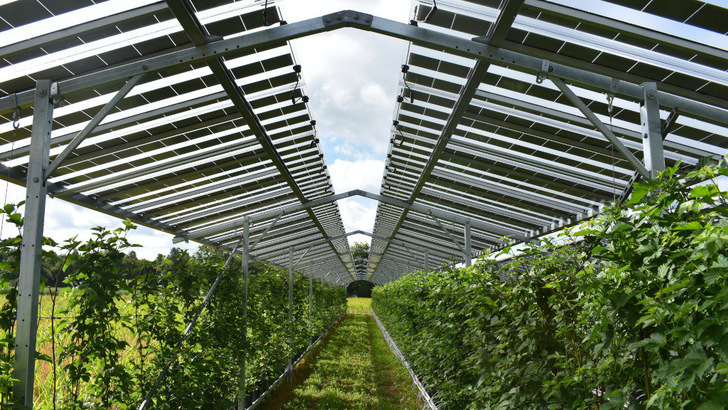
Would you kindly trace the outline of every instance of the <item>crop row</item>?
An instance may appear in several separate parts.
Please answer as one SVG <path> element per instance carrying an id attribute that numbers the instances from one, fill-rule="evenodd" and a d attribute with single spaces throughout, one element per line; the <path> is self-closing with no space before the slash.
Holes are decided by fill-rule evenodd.
<path id="1" fill-rule="evenodd" d="M 191 408 L 231 408 L 236 406 L 241 385 L 241 368 L 245 359 L 246 393 L 254 395 L 265 389 L 286 367 L 290 357 L 302 353 L 313 339 L 328 328 L 346 309 L 345 289 L 314 281 L 311 301 L 309 297 L 309 277 L 293 274 L 293 309 L 292 334 L 289 330 L 288 271 L 261 263 L 250 264 L 247 321 L 244 320 L 242 267 L 239 259 L 227 268 L 199 321 L 182 344 L 187 325 L 201 309 L 205 295 L 224 265 L 228 254 L 203 246 L 194 256 L 176 249 L 167 257 L 153 262 L 139 261 L 129 265 L 127 252 L 133 247 L 125 238 L 126 232 L 135 227 L 127 222 L 124 227 L 111 231 L 99 227 L 88 242 L 68 241 L 59 246 L 62 251 L 45 285 L 52 290 L 43 300 L 39 347 L 35 404 L 37 408 L 137 408 L 167 364 L 172 363 L 150 404 L 154 409 Z M 12 402 L 13 335 L 19 238 L 10 238 L 2 242 L 2 287 L 7 291 L 5 308 L 0 313 L 2 327 L 0 357 L 0 402 Z M 22 224 L 14 206 L 4 209 L 10 222 Z M 54 288 L 54 276 L 72 286 L 62 292 Z"/>
<path id="2" fill-rule="evenodd" d="M 598 218 L 564 233 L 561 237 L 518 250 L 510 249 L 486 257 L 471 268 L 415 273 L 374 290 L 372 305 L 416 371 L 444 409 L 517 408 L 572 408 L 576 409 L 667 408 L 720 409 L 728 402 L 728 235 L 726 192 L 721 192 L 713 179 L 728 172 L 725 168 L 707 167 L 677 177 L 677 165 L 652 181 L 636 185 L 628 204 L 608 208 Z"/>

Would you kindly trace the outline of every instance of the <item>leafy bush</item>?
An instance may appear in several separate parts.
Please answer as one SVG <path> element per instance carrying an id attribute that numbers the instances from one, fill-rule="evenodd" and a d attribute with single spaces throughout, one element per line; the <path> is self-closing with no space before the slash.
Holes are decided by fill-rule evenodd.
<path id="1" fill-rule="evenodd" d="M 685 180 L 676 177 L 677 165 L 653 180 L 636 185 L 630 201 L 624 207 L 611 207 L 589 223 L 564 233 L 558 242 L 527 246 L 518 255 L 499 263 L 492 257 L 515 252 L 510 249 L 483 259 L 472 268 L 413 273 L 373 291 L 373 307 L 427 386 L 447 408 L 674 408 L 717 409 L 728 403 L 728 260 L 725 255 L 728 236 L 726 193 L 720 191 L 712 178 L 728 174 L 726 168 L 708 167 L 688 173 Z"/>
<path id="2" fill-rule="evenodd" d="M 123 252 L 135 247 L 126 240 L 126 233 L 136 227 L 127 221 L 123 227 L 112 231 L 96 227 L 92 240 L 81 242 L 73 238 L 60 247 L 66 256 L 52 255 L 60 260 L 51 262 L 59 272 L 51 272 L 56 279 L 62 276 L 73 287 L 63 294 L 68 303 L 59 311 L 64 320 L 51 319 L 51 334 L 47 342 L 53 345 L 51 357 L 38 356 L 51 363 L 53 375 L 52 397 L 36 397 L 36 405 L 58 408 L 137 408 L 164 367 L 175 357 L 151 404 L 154 409 L 191 408 L 230 408 L 236 406 L 243 352 L 247 354 L 246 391 L 264 390 L 285 369 L 290 354 L 299 354 L 346 309 L 345 289 L 314 281 L 313 314 L 309 317 L 309 279 L 299 274 L 294 274 L 294 346 L 288 347 L 288 271 L 258 262 L 250 265 L 247 337 L 243 338 L 243 284 L 240 260 L 231 263 L 197 324 L 180 348 L 180 343 L 188 323 L 200 310 L 204 297 L 225 264 L 229 254 L 203 246 L 194 256 L 174 248 L 167 258 L 160 258 L 154 263 L 133 261 Z M 16 311 L 14 286 L 18 273 L 17 259 L 21 237 L 2 241 L 2 283 L 8 307 L 0 311 L 0 322 L 3 328 L 0 353 L 0 398 L 6 403 L 11 400 L 12 366 L 12 333 Z M 13 205 L 4 209 L 10 221 L 21 227 L 22 219 Z M 58 292 L 51 292 L 54 312 Z M 45 244 L 56 245 L 47 239 Z"/>

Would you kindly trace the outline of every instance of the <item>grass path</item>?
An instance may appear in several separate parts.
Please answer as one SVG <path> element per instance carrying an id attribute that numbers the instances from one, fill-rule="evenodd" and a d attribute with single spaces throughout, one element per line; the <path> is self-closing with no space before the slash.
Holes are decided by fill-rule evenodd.
<path id="1" fill-rule="evenodd" d="M 391 352 L 373 318 L 369 312 L 372 300 L 363 298 L 350 298 L 346 316 L 313 360 L 305 364 L 292 386 L 285 386 L 277 391 L 264 407 L 270 409 L 417 409 L 416 398 L 409 375 Z"/>

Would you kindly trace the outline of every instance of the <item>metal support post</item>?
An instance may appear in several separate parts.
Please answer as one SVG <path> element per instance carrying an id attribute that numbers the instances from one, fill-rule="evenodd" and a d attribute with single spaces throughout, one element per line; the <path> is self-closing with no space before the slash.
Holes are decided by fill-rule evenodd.
<path id="1" fill-rule="evenodd" d="M 243 288 L 243 332 L 242 336 L 243 344 L 241 375 L 241 386 L 238 401 L 238 410 L 246 410 L 246 376 L 247 354 L 248 347 L 247 340 L 248 295 L 249 269 L 249 259 L 250 245 L 249 240 L 250 218 L 244 217 L 243 233 L 242 254 Z"/>
<path id="2" fill-rule="evenodd" d="M 313 311 L 312 313 L 313 305 L 313 277 L 311 274 L 309 277 L 309 295 L 308 299 L 309 304 L 308 308 L 309 326 L 309 333 L 311 337 L 309 343 L 309 347 L 312 345 L 314 332 L 313 331 L 313 322 L 312 324 L 313 316 Z"/>
<path id="3" fill-rule="evenodd" d="M 425 249 L 424 252 L 424 268 L 427 273 L 429 270 L 429 249 Z"/>
<path id="4" fill-rule="evenodd" d="M 289 290 L 288 301 L 289 307 L 288 318 L 289 330 L 288 334 L 289 350 L 289 383 L 292 383 L 293 379 L 293 269 L 294 265 L 293 258 L 293 248 L 290 248 L 289 253 Z"/>
<path id="5" fill-rule="evenodd" d="M 467 267 L 471 266 L 472 262 L 471 238 L 471 229 L 470 222 L 466 220 L 465 227 L 464 235 L 465 247 L 464 254 L 465 262 L 465 266 Z"/>
<path id="6" fill-rule="evenodd" d="M 657 86 L 655 82 L 647 82 L 642 84 L 644 94 L 644 98 L 643 102 L 640 106 L 640 113 L 643 138 L 644 162 L 651 178 L 656 177 L 658 173 L 665 169 L 665 160 L 663 146 L 662 126 L 660 118 L 658 95 Z"/>
<path id="7" fill-rule="evenodd" d="M 39 289 L 44 218 L 46 199 L 46 188 L 44 173 L 49 161 L 49 155 L 53 113 L 53 105 L 51 101 L 51 80 L 38 80 L 36 84 L 31 142 L 26 187 L 26 198 L 20 269 L 18 287 L 18 308 L 16 322 L 15 357 L 15 367 L 13 375 L 18 381 L 14 385 L 13 391 L 16 399 L 20 399 L 25 406 L 32 408 L 33 404 L 34 379 Z"/>

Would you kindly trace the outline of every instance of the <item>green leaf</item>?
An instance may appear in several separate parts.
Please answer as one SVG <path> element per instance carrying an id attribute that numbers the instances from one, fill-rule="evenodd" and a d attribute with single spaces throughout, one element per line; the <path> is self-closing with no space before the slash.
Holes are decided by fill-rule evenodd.
<path id="1" fill-rule="evenodd" d="M 703 198 L 708 197 L 710 198 L 721 195 L 720 191 L 716 185 L 711 183 L 704 185 L 700 185 L 693 188 L 690 194 L 690 197 L 695 198 Z"/>
<path id="2" fill-rule="evenodd" d="M 675 231 L 694 230 L 701 230 L 704 228 L 703 227 L 699 222 L 695 221 L 690 221 L 692 222 L 680 223 L 676 226 L 675 226 L 671 229 Z"/>

